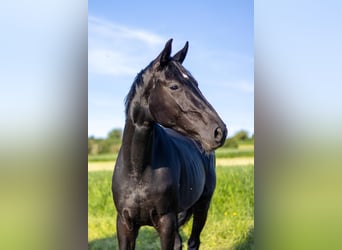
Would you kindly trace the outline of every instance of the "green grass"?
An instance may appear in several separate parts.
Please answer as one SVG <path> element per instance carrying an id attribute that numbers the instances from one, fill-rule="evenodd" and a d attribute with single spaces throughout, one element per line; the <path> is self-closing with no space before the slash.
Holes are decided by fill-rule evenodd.
<path id="1" fill-rule="evenodd" d="M 254 166 L 245 166 L 243 167 L 217 167 L 217 184 L 209 212 L 208 219 L 201 235 L 201 249 L 254 249 Z M 101 171 L 97 172 L 88 172 L 88 248 L 93 250 L 96 249 L 118 249 L 116 235 L 115 221 L 116 215 L 112 199 L 111 190 L 111 180 L 112 172 L 108 171 Z M 153 228 L 149 227 L 142 227 L 139 232 L 137 243 L 137 249 L 160 249 L 159 237 Z M 190 235 L 192 219 L 180 231 L 183 239 L 184 249 L 187 249 L 186 242 Z"/>
<path id="2" fill-rule="evenodd" d="M 248 157 L 254 157 L 254 148 L 248 149 L 250 148 L 244 149 L 226 148 L 220 148 L 215 151 L 216 155 L 216 158 L 229 158 Z"/>
<path id="3" fill-rule="evenodd" d="M 88 162 L 98 162 L 103 161 L 101 162 L 106 161 L 116 161 L 117 157 L 117 153 L 113 154 L 102 154 L 92 155 L 88 155 Z"/>

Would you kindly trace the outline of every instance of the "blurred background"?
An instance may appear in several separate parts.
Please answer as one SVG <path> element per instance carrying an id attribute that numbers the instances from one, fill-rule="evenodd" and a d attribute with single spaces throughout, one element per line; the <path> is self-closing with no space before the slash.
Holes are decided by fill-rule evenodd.
<path id="1" fill-rule="evenodd" d="M 2 1 L 0 5 L 0 25 L 2 32 L 0 43 L 1 128 L 0 133 L 0 218 L 0 249 L 86 249 L 88 245 L 88 201 L 87 138 L 92 135 L 104 138 L 113 129 L 119 126 L 120 121 L 98 133 L 88 129 L 88 95 L 90 91 L 91 77 L 88 73 L 88 36 L 91 26 L 89 16 L 111 23 L 110 15 L 99 17 L 96 11 L 91 11 L 86 1 L 10 1 Z M 340 249 L 342 228 L 341 175 L 341 86 L 341 15 L 342 7 L 340 1 L 256 1 L 254 3 L 254 48 L 255 108 L 255 249 Z M 196 64 L 202 65 L 201 61 L 191 62 L 200 53 L 204 53 L 200 44 L 191 41 L 186 34 L 175 40 L 174 51 L 182 47 L 186 40 L 190 40 L 190 49 L 185 65 L 195 76 L 209 101 L 214 101 L 206 87 L 207 81 L 202 79 L 204 73 L 197 71 Z M 182 9 L 173 5 L 163 9 L 173 19 L 181 18 L 176 11 Z M 136 66 L 144 67 L 160 50 L 159 45 L 140 63 Z M 218 16 L 230 11 L 223 8 L 220 2 L 213 1 L 212 5 L 219 5 Z M 149 32 L 159 34 L 163 41 L 169 38 L 168 34 L 159 33 L 161 28 Z M 125 89 L 132 83 L 132 76 L 126 76 Z M 251 138 L 250 126 L 236 123 L 239 127 L 246 129 Z M 231 116 L 227 116 L 227 126 L 232 125 Z M 228 32 L 229 25 L 222 28 L 222 33 Z M 137 28 L 134 23 L 127 23 L 128 27 Z M 118 100 L 122 103 L 125 90 Z M 199 15 L 205 17 L 205 8 Z M 162 19 L 158 18 L 158 25 L 163 24 Z M 222 107 L 231 113 L 231 107 Z M 211 38 L 204 33 L 198 36 Z M 114 109 L 108 116 L 117 114 Z M 221 109 L 219 113 L 224 116 L 225 112 Z M 123 109 L 118 107 L 118 111 L 123 113 Z"/>

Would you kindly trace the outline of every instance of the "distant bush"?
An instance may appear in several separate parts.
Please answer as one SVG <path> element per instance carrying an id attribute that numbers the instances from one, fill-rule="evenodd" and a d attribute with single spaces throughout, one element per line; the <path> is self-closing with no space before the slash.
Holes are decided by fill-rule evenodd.
<path id="1" fill-rule="evenodd" d="M 233 137 L 237 139 L 238 140 L 243 141 L 249 139 L 248 134 L 248 132 L 244 130 L 240 130 L 242 131 L 237 132 Z"/>
<path id="2" fill-rule="evenodd" d="M 122 129 L 113 129 L 113 130 L 109 132 L 107 138 L 104 139 L 100 138 L 96 138 L 92 136 L 88 138 L 88 155 L 109 154 L 114 154 L 118 152 L 121 144 L 122 133 Z"/>
<path id="3" fill-rule="evenodd" d="M 228 148 L 238 148 L 238 140 L 234 137 L 226 139 L 225 143 L 224 143 L 223 147 Z"/>
<path id="4" fill-rule="evenodd" d="M 253 144 L 254 142 L 254 134 L 250 137 L 248 136 L 248 132 L 244 130 L 241 130 L 236 133 L 231 137 L 226 139 L 225 144 L 222 146 L 225 148 L 238 148 L 239 144 Z"/>

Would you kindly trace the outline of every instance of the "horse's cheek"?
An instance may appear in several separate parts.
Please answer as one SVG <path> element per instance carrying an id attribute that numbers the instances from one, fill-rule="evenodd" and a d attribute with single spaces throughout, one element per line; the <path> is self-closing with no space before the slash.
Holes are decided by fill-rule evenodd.
<path id="1" fill-rule="evenodd" d="M 156 93 L 151 95 L 149 99 L 149 108 L 151 113 L 155 120 L 157 120 L 163 125 L 169 125 L 173 123 L 173 118 L 176 117 L 177 111 L 178 110 L 173 107 L 177 104 L 172 99 L 166 102 L 166 98 L 163 95 L 167 93 L 163 93 L 160 91 Z"/>

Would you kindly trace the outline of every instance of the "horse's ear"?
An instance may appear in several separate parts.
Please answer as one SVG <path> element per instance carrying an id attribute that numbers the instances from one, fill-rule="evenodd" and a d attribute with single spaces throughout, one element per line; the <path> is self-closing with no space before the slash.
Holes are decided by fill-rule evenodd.
<path id="1" fill-rule="evenodd" d="M 187 41 L 184 47 L 173 56 L 173 59 L 178 62 L 182 64 L 187 54 L 189 44 L 188 41 Z"/>
<path id="2" fill-rule="evenodd" d="M 164 49 L 163 50 L 156 59 L 155 62 L 159 67 L 164 67 L 169 62 L 171 58 L 170 59 L 172 44 L 172 39 L 173 38 L 169 39 L 165 45 Z"/>

